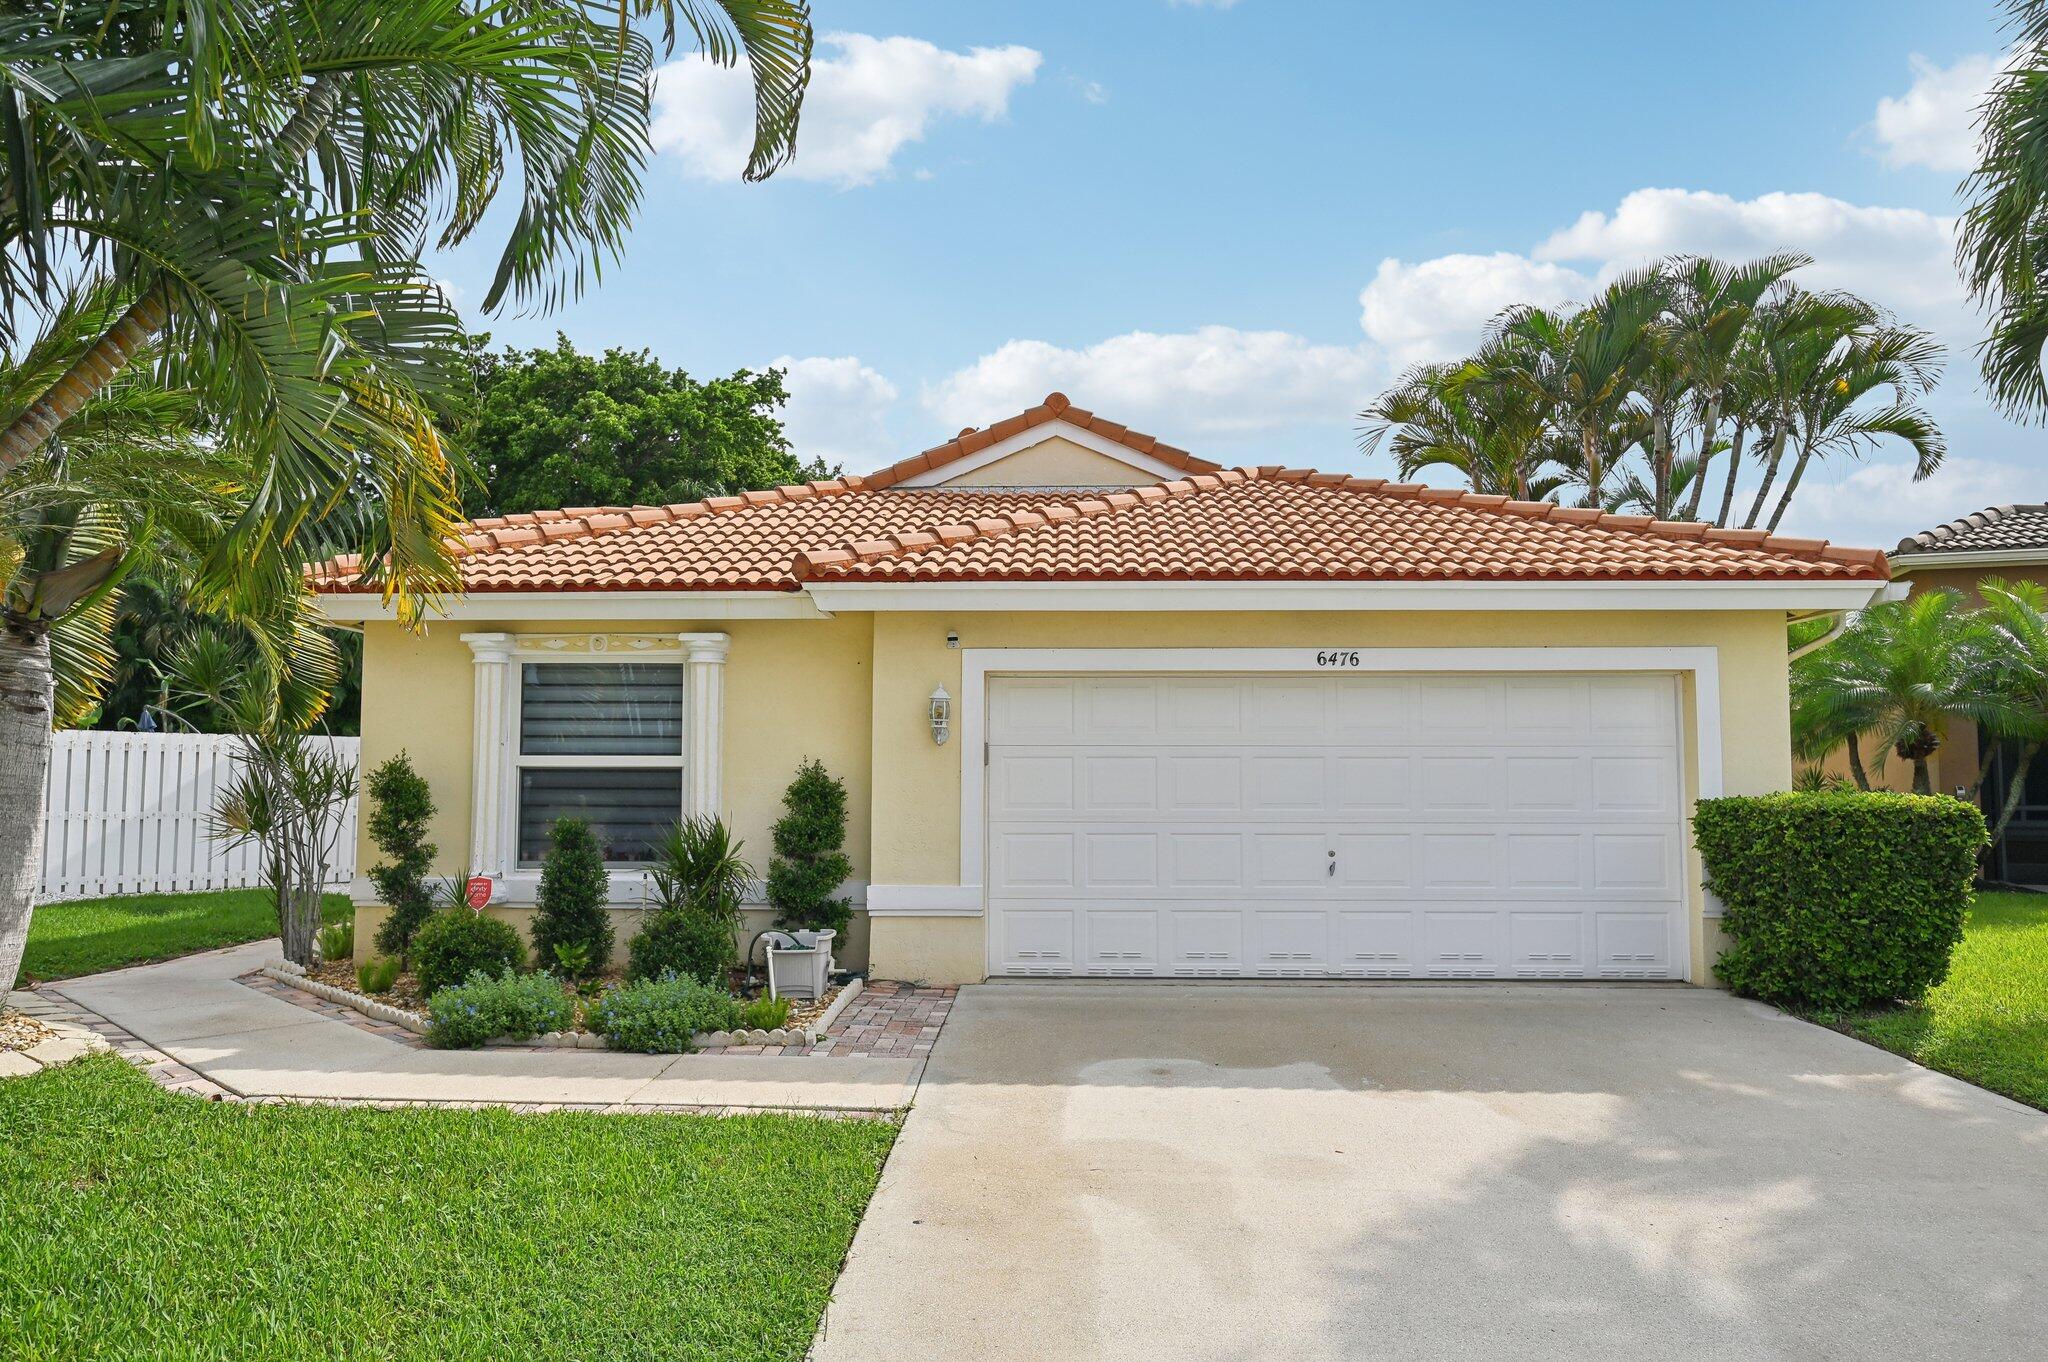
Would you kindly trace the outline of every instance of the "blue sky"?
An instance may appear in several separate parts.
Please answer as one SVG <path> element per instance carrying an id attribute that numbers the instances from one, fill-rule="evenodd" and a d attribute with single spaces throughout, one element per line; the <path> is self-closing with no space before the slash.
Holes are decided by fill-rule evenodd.
<path id="1" fill-rule="evenodd" d="M 2003 46 L 1991 0 L 1681 4 L 1094 0 L 956 4 L 814 0 L 820 55 L 796 160 L 765 185 L 740 184 L 735 169 L 747 134 L 743 83 L 688 57 L 664 72 L 646 208 L 624 259 L 579 301 L 549 316 L 469 317 L 501 341 L 642 347 L 701 376 L 790 361 L 790 430 L 800 449 L 862 471 L 1063 389 L 1078 403 L 1217 460 L 1363 469 L 1352 418 L 1406 361 L 1459 354 L 1501 305 L 1582 298 L 1604 274 L 1668 251 L 1801 249 L 1817 258 L 1808 283 L 1849 287 L 1942 335 L 1954 358 L 1933 406 L 1952 442 L 1948 468 L 1915 486 L 1895 449 L 1811 475 L 1791 528 L 1874 544 L 1993 502 L 2048 499 L 2043 432 L 2005 423 L 1983 403 L 1968 352 L 1978 330 L 1949 265 L 1949 219 L 1970 144 L 1968 116 Z M 484 295 L 493 250 L 473 245 L 435 263 L 465 306 Z"/>

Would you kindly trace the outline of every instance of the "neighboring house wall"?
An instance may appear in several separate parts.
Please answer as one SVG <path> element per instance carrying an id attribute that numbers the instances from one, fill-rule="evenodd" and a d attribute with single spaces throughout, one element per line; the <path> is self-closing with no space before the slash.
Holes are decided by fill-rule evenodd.
<path id="1" fill-rule="evenodd" d="M 830 620 L 634 622 L 632 632 L 649 635 L 716 629 L 732 637 L 726 668 L 722 810 L 758 870 L 765 871 L 783 789 L 800 760 L 816 755 L 847 784 L 850 800 L 849 850 L 856 886 L 958 887 L 961 875 L 961 770 L 979 753 L 931 741 L 925 706 L 935 685 L 963 696 L 962 650 L 994 648 L 1159 648 L 1214 650 L 1217 671 L 1229 672 L 1234 648 L 1713 648 L 1718 658 L 1723 791 L 1731 794 L 1786 789 L 1790 778 L 1783 612 L 1543 612 L 1528 610 L 1475 612 L 846 614 Z M 365 629 L 364 770 L 403 747 L 435 791 L 440 874 L 462 875 L 469 834 L 473 659 L 460 634 L 492 630 L 533 634 L 606 632 L 618 627 L 563 620 L 540 623 L 438 623 L 422 636 L 377 623 Z M 903 910 L 869 921 L 859 917 L 843 959 L 868 962 L 882 976 L 958 982 L 984 977 L 985 919 L 948 902 L 927 916 Z M 1696 856 L 1689 854 L 1692 979 L 1707 984 L 1720 943 L 1716 924 L 1705 916 Z M 1688 795 L 1698 790 L 1698 741 L 1689 682 L 1683 708 Z M 638 915 L 619 915 L 621 953 Z M 374 865 L 378 852 L 365 840 L 360 864 Z M 380 912 L 366 905 L 359 940 Z M 525 909 L 503 915 L 523 924 Z"/>

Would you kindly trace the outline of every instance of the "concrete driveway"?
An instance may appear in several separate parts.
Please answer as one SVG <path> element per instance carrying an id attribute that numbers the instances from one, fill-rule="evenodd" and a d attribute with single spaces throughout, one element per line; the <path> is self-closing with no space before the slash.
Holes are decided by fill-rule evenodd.
<path id="1" fill-rule="evenodd" d="M 962 991 L 839 1284 L 816 1356 L 823 1362 L 915 1358 L 1005 1359 L 1718 1358 L 2041 1357 L 2048 1251 L 2048 1117 L 1818 1028 L 1714 992 L 1677 988 L 1004 985 Z"/>

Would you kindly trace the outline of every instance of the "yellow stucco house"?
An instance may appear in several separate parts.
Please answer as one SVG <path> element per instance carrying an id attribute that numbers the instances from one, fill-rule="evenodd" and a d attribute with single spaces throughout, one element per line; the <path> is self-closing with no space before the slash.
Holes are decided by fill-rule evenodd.
<path id="1" fill-rule="evenodd" d="M 637 861 L 653 833 L 683 813 L 720 813 L 764 866 L 782 791 L 802 759 L 817 756 L 849 787 L 856 919 L 841 958 L 885 977 L 958 984 L 991 976 L 1709 979 L 1718 935 L 1686 827 L 1694 798 L 1787 787 L 1786 620 L 1867 605 L 1890 576 L 1881 552 L 1301 470 L 1220 468 L 1050 395 L 1042 404 L 870 475 L 675 506 L 566 510 L 477 522 L 466 536 L 465 593 L 422 633 L 405 630 L 345 561 L 317 579 L 329 617 L 364 629 L 363 765 L 405 748 L 436 794 L 442 873 L 493 876 L 496 913 L 520 922 L 533 898 L 545 828 L 563 813 L 589 817 L 610 849 L 622 941 L 646 893 Z M 359 942 L 380 909 L 358 883 Z"/>

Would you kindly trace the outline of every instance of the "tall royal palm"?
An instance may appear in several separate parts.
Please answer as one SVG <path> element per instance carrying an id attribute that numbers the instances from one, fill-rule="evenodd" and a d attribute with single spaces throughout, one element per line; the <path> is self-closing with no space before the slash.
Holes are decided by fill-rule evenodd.
<path id="1" fill-rule="evenodd" d="M 304 555 L 350 549 L 408 617 L 454 583 L 447 544 L 459 512 L 455 465 L 433 422 L 451 382 L 458 324 L 420 258 L 509 220 L 485 309 L 509 299 L 545 308 L 572 294 L 616 255 L 632 222 L 649 153 L 650 78 L 657 46 L 635 24 L 655 19 L 666 43 L 687 32 L 709 59 L 751 66 L 757 116 L 749 176 L 765 176 L 791 153 L 812 43 L 806 0 L 181 0 L 76 0 L 7 9 L 0 32 L 0 350 L 22 355 L 88 285 L 114 302 L 104 329 L 67 354 L 46 388 L 0 416 L 0 495 L 19 480 L 46 484 L 63 431 L 140 357 L 158 388 L 188 394 L 207 447 L 235 469 L 239 511 L 193 566 L 199 604 L 230 599 L 265 574 L 280 597 Z M 38 848 L 50 716 L 49 632 L 68 610 L 100 598 L 146 548 L 140 533 L 120 533 L 85 559 L 14 571 L 0 634 L 0 978 L 11 980 L 25 935 Z"/>

